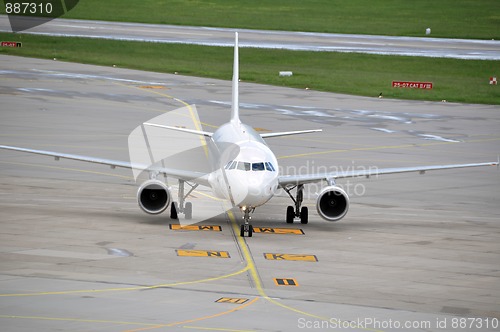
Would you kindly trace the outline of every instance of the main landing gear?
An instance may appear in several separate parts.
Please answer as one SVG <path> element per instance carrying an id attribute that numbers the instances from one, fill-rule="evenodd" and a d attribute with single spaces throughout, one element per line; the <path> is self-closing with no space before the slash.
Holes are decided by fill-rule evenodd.
<path id="1" fill-rule="evenodd" d="M 178 194 L 179 202 L 171 202 L 170 217 L 172 219 L 178 219 L 178 213 L 183 213 L 186 220 L 192 219 L 192 202 L 185 202 L 186 199 L 191 193 L 199 184 L 191 184 L 183 180 L 179 180 L 179 187 Z M 191 187 L 187 194 L 184 194 L 184 183 Z"/>
<path id="2" fill-rule="evenodd" d="M 299 218 L 302 224 L 308 224 L 308 207 L 301 207 L 303 200 L 303 195 L 304 185 L 300 184 L 295 186 L 284 189 L 288 194 L 292 200 L 295 204 L 295 206 L 287 206 L 286 221 L 288 224 L 293 223 L 295 218 Z M 295 198 L 291 193 L 291 191 L 297 187 Z"/>
<path id="3" fill-rule="evenodd" d="M 252 214 L 255 209 L 255 208 L 242 207 L 241 209 L 244 214 L 243 219 L 244 219 L 244 223 L 240 228 L 240 236 L 244 238 L 246 233 L 248 237 L 252 237 L 253 233 L 253 227 L 249 222 L 250 218 L 251 220 L 250 214 L 251 212 Z"/>

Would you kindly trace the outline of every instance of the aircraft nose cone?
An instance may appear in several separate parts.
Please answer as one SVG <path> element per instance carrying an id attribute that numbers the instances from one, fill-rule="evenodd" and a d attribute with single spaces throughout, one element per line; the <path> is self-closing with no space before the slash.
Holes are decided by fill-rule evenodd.
<path id="1" fill-rule="evenodd" d="M 262 179 L 257 179 L 249 177 L 246 182 L 245 190 L 239 191 L 238 200 L 234 200 L 236 204 L 242 206 L 250 206 L 254 207 L 262 205 L 268 201 L 274 194 L 276 186 L 269 182 Z"/>

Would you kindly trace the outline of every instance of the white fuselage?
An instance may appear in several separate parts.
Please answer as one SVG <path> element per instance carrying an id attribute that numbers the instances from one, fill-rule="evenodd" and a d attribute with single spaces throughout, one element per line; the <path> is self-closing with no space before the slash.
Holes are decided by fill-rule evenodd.
<path id="1" fill-rule="evenodd" d="M 253 128 L 238 121 L 232 121 L 223 125 L 213 134 L 212 139 L 219 152 L 220 161 L 219 168 L 209 176 L 209 182 L 214 194 L 220 198 L 227 199 L 235 206 L 251 209 L 264 204 L 275 195 L 278 185 L 278 164 L 275 156 L 262 138 Z"/>

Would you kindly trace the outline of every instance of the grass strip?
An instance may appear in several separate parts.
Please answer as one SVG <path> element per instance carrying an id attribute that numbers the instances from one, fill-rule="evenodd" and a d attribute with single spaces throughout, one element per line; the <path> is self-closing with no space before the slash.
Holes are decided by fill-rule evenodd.
<path id="1" fill-rule="evenodd" d="M 490 104 L 500 104 L 500 86 L 489 85 L 489 77 L 500 71 L 500 62 L 416 57 L 409 57 L 323 52 L 314 52 L 241 48 L 240 53 L 240 76 L 242 81 L 357 95 L 377 97 L 381 93 L 387 98 L 439 101 L 444 100 L 452 102 Z M 19 41 L 23 43 L 23 48 L 0 48 L 0 54 L 16 55 L 92 64 L 129 68 L 142 70 L 213 78 L 230 80 L 232 76 L 232 65 L 233 49 L 226 47 L 213 47 L 189 45 L 148 43 L 79 38 L 52 37 L 35 35 L 0 33 L 0 40 L 5 41 Z M 431 90 L 392 88 L 392 80 L 405 81 L 432 81 L 435 87 Z M 279 77 L 279 71 L 293 71 L 293 77 Z"/>
<path id="2" fill-rule="evenodd" d="M 265 0 L 238 1 L 218 0 L 171 0 L 167 1 L 153 0 L 81 0 L 76 7 L 64 17 L 70 18 L 91 19 L 99 20 L 183 25 L 240 28 L 363 34 L 372 34 L 406 36 L 425 36 L 425 31 L 429 26 L 432 30 L 432 37 L 489 39 L 500 39 L 500 0 L 415 0 L 411 1 L 393 0 Z"/>

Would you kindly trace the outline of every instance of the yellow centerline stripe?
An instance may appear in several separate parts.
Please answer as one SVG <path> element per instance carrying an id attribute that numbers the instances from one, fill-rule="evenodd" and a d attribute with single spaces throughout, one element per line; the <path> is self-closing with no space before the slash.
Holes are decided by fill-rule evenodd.
<path id="1" fill-rule="evenodd" d="M 167 284 L 161 284 L 149 286 L 122 287 L 120 288 L 94 289 L 80 290 L 58 291 L 47 292 L 29 293 L 7 294 L 0 294 L 0 297 L 25 297 L 34 296 L 57 295 L 79 294 L 82 293 L 99 293 L 112 292 L 127 291 L 146 290 L 159 288 L 172 287 L 191 284 L 210 282 L 232 277 L 246 272 L 249 268 L 246 266 L 238 271 L 221 276 L 208 278 L 199 280 L 179 282 Z"/>
<path id="2" fill-rule="evenodd" d="M 231 224 L 236 235 L 245 260 L 251 276 L 254 283 L 260 296 L 261 296 L 268 301 L 274 304 L 295 312 L 312 317 L 317 318 L 324 320 L 328 320 L 328 318 L 322 317 L 304 312 L 294 308 L 287 306 L 276 301 L 268 296 L 264 290 L 251 254 L 244 238 L 245 237 L 238 236 L 240 230 L 237 223 L 233 213 L 229 209 L 228 214 Z"/>
<path id="3" fill-rule="evenodd" d="M 252 300 L 246 303 L 232 309 L 226 311 L 211 315 L 201 317 L 188 320 L 171 323 L 168 324 L 158 325 L 152 327 L 148 327 L 131 330 L 127 330 L 123 332 L 137 332 L 144 331 L 161 328 L 166 327 L 171 327 L 179 325 L 191 323 L 200 321 L 214 318 L 229 314 L 242 309 L 254 303 L 260 299 L 257 297 Z"/>
<path id="4" fill-rule="evenodd" d="M 243 330 L 237 329 L 219 328 L 202 327 L 198 326 L 186 326 L 186 325 L 181 327 L 188 329 L 206 330 L 213 331 L 217 331 L 238 332 L 255 332 L 255 330 Z"/>
<path id="5" fill-rule="evenodd" d="M 148 89 L 147 92 L 159 95 L 166 98 L 171 99 L 182 104 L 183 105 L 188 109 L 190 116 L 191 119 L 196 129 L 196 130 L 201 131 L 202 129 L 199 120 L 196 119 L 196 114 L 195 114 L 191 105 L 184 101 L 171 95 L 157 91 Z M 200 135 L 198 135 L 200 142 L 201 145 L 204 149 L 205 154 L 208 158 L 208 149 L 204 136 Z M 119 83 L 115 83 L 118 85 L 124 86 L 130 88 L 139 89 L 137 90 L 146 91 L 136 86 Z"/>
<path id="6" fill-rule="evenodd" d="M 231 224 L 238 240 L 238 243 L 240 247 L 242 252 L 252 279 L 255 285 L 260 296 L 269 302 L 275 305 L 296 313 L 298 314 L 315 318 L 325 321 L 331 321 L 331 318 L 324 317 L 303 311 L 286 305 L 280 302 L 275 300 L 268 296 L 263 288 L 261 281 L 258 275 L 257 269 L 252 256 L 249 249 L 244 237 L 238 236 L 240 230 L 237 223 L 234 215 L 231 210 L 228 210 L 227 214 L 231 222 Z M 382 332 L 384 331 L 360 327 L 359 327 L 357 328 L 368 331 Z M 336 320 L 337 322 L 341 322 L 340 320 Z"/>
<path id="7" fill-rule="evenodd" d="M 0 318 L 15 319 L 25 319 L 36 320 L 59 321 L 81 322 L 88 323 L 103 323 L 121 325 L 128 325 L 151 326 L 156 326 L 159 324 L 144 323 L 134 322 L 122 321 L 100 320 L 87 319 L 71 318 L 48 317 L 38 316 L 30 316 L 8 315 L 0 315 Z"/>

